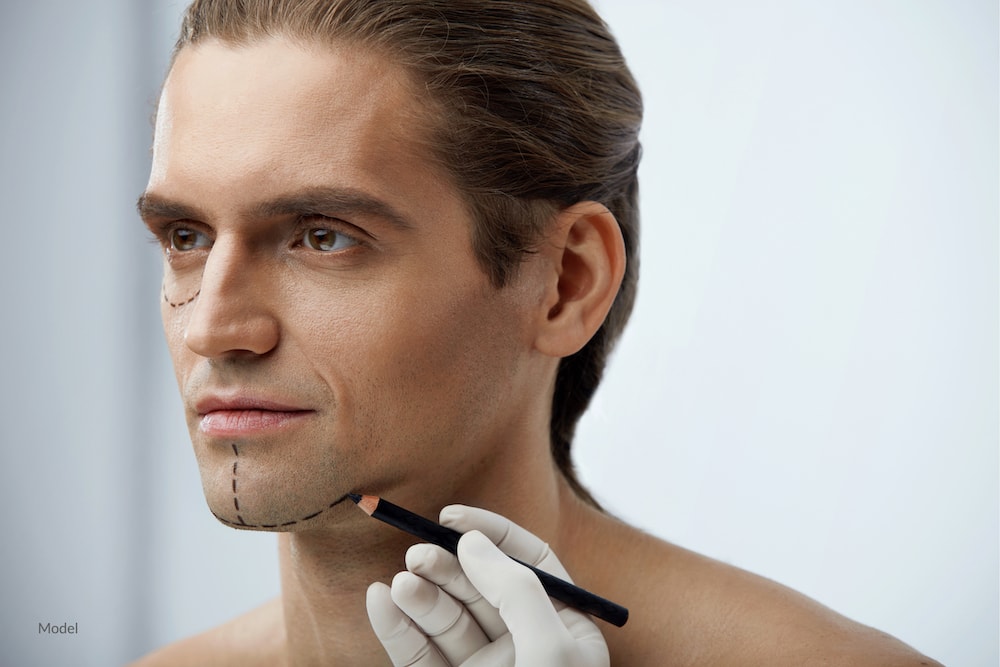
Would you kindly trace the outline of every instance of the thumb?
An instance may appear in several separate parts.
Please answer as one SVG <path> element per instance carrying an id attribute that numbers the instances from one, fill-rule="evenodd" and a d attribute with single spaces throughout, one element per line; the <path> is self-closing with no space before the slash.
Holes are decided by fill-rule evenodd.
<path id="1" fill-rule="evenodd" d="M 458 558 L 469 580 L 499 612 L 511 635 L 519 660 L 532 656 L 532 664 L 545 664 L 544 656 L 558 653 L 561 647 L 573 640 L 535 574 L 503 553 L 486 537 L 478 531 L 470 531 L 461 538 L 458 547 Z"/>

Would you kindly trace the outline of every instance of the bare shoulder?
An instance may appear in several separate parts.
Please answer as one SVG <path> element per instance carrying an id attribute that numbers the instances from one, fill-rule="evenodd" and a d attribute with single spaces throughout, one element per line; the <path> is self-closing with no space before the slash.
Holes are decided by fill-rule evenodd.
<path id="1" fill-rule="evenodd" d="M 130 667 L 201 667 L 208 665 L 223 667 L 234 666 L 253 667 L 257 665 L 275 666 L 283 664 L 285 639 L 283 616 L 280 598 L 276 598 L 255 609 L 207 631 L 161 648 L 133 663 Z"/>
<path id="2" fill-rule="evenodd" d="M 617 544 L 615 554 L 593 552 L 592 557 L 584 555 L 569 571 L 587 576 L 585 585 L 630 608 L 630 619 L 624 628 L 603 628 L 613 655 L 612 664 L 640 667 L 647 665 L 803 665 L 899 666 L 940 665 L 900 641 L 884 633 L 855 622 L 778 583 L 668 543 L 615 520 L 603 516 L 584 529 L 598 539 L 590 544 Z"/>

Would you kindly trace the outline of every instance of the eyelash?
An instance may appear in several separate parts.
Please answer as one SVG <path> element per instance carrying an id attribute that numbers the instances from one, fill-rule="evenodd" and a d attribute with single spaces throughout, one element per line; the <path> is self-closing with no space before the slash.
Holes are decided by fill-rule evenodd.
<path id="1" fill-rule="evenodd" d="M 367 245 L 362 238 L 363 233 L 354 226 L 339 219 L 317 214 L 303 215 L 298 219 L 292 235 L 294 247 L 300 247 L 326 254 L 332 254 L 337 249 L 324 251 L 310 246 L 306 243 L 306 236 L 309 232 L 317 230 L 329 231 L 334 235 L 350 242 L 350 246 L 341 250 Z M 207 248 L 211 246 L 214 241 L 208 232 L 200 228 L 201 225 L 187 221 L 174 221 L 160 225 L 153 231 L 154 239 L 166 252 L 187 253 L 207 246 L 199 244 L 187 250 L 175 247 L 173 236 L 177 231 L 190 231 L 208 240 Z M 346 231 L 344 227 L 350 227 L 352 231 Z"/>
<path id="2" fill-rule="evenodd" d="M 192 252 L 173 247 L 173 242 L 172 237 L 174 233 L 181 230 L 185 230 L 193 232 L 211 241 L 211 237 L 200 225 L 192 223 L 188 221 L 174 221 L 155 224 L 150 224 L 150 230 L 152 234 L 150 241 L 159 245 L 166 254 Z"/>
<path id="3" fill-rule="evenodd" d="M 319 230 L 329 231 L 336 237 L 340 237 L 347 240 L 351 245 L 339 250 L 349 250 L 355 247 L 364 246 L 365 244 L 360 237 L 360 231 L 352 225 L 341 220 L 318 214 L 300 217 L 293 236 L 296 247 L 302 247 L 326 254 L 332 254 L 338 251 L 337 249 L 324 251 L 309 246 L 306 241 L 307 234 L 312 231 Z M 346 231 L 344 227 L 349 227 L 352 231 Z"/>

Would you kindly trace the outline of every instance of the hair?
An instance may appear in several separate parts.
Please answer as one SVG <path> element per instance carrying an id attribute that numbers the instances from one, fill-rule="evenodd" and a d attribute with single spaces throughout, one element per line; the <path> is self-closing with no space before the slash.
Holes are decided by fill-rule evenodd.
<path id="1" fill-rule="evenodd" d="M 524 257 L 539 245 L 557 210 L 590 199 L 604 204 L 618 221 L 626 250 L 626 273 L 610 311 L 600 329 L 580 351 L 559 361 L 550 421 L 550 443 L 553 460 L 579 497 L 600 506 L 576 478 L 570 451 L 576 424 L 596 391 L 608 357 L 632 310 L 638 279 L 638 167 L 641 149 L 638 137 L 642 116 L 642 98 L 610 29 L 585 0 L 194 0 L 186 11 L 173 58 L 185 47 L 210 39 L 243 46 L 275 35 L 310 43 L 357 46 L 385 54 L 407 70 L 427 94 L 429 106 L 437 111 L 429 137 L 436 159 L 453 178 L 473 217 L 473 249 L 481 267 L 497 289 L 510 283 Z"/>

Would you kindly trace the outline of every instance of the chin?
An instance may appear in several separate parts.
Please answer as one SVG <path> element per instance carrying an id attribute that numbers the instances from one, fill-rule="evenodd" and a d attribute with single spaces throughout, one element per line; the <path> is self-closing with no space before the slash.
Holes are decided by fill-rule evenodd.
<path id="1" fill-rule="evenodd" d="M 286 452 L 271 450 L 260 451 L 233 445 L 221 456 L 221 449 L 199 458 L 199 464 L 204 492 L 210 511 L 222 524 L 239 529 L 283 532 L 318 527 L 327 522 L 348 496 L 335 466 L 319 463 L 325 457 L 310 457 L 310 462 L 297 461 Z"/>
<path id="2" fill-rule="evenodd" d="M 288 532 L 320 526 L 333 516 L 333 510 L 349 498 L 345 495 L 316 509 L 308 511 L 298 508 L 267 507 L 262 511 L 251 512 L 238 507 L 238 501 L 229 506 L 217 507 L 210 502 L 208 507 L 212 513 L 221 523 L 236 529 L 278 532 Z"/>

